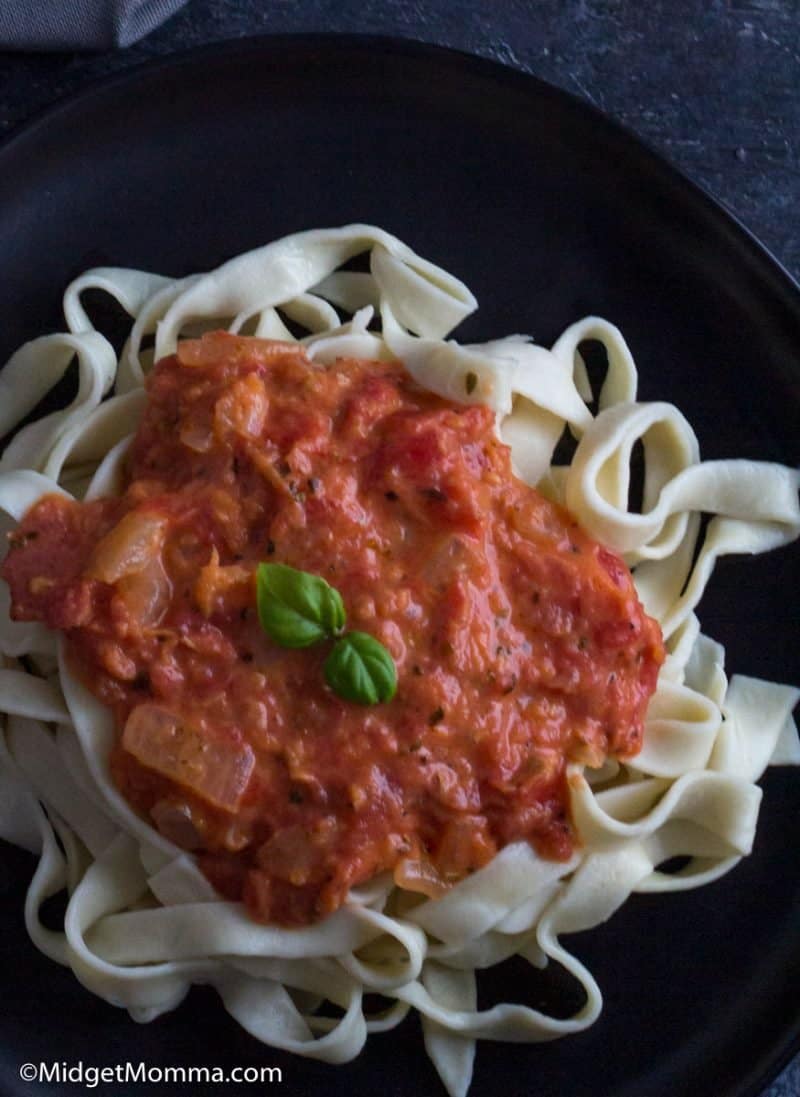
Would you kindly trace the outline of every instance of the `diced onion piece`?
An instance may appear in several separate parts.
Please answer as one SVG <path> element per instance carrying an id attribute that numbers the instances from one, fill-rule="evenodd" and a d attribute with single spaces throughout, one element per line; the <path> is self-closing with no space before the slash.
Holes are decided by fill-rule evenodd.
<path id="1" fill-rule="evenodd" d="M 299 825 L 292 825 L 278 830 L 258 851 L 257 860 L 260 867 L 267 870 L 274 877 L 287 881 L 293 885 L 299 887 L 312 883 L 319 883 L 324 879 L 326 871 L 325 856 L 326 852 L 325 843 L 317 841 L 307 828 Z"/>
<path id="2" fill-rule="evenodd" d="M 181 365 L 187 367 L 202 367 L 213 366 L 223 358 L 228 347 L 226 334 L 221 332 L 212 332 L 204 334 L 200 339 L 180 340 L 176 350 L 176 356 Z"/>
<path id="3" fill-rule="evenodd" d="M 86 577 L 112 584 L 124 576 L 140 571 L 160 554 L 165 538 L 167 518 L 156 513 L 132 510 L 95 546 L 86 571 Z"/>
<path id="4" fill-rule="evenodd" d="M 126 575 L 120 581 L 117 588 L 118 595 L 123 599 L 129 612 L 141 628 L 154 628 L 160 624 L 169 606 L 172 593 L 172 585 L 164 569 L 160 554 L 152 558 L 140 571 Z"/>
<path id="5" fill-rule="evenodd" d="M 214 547 L 210 562 L 202 568 L 195 584 L 194 594 L 196 603 L 205 616 L 209 617 L 218 609 L 242 609 L 255 603 L 255 570 L 244 565 L 238 564 L 223 566 L 219 565 L 219 554 Z"/>
<path id="6" fill-rule="evenodd" d="M 174 803 L 165 799 L 157 802 L 151 810 L 150 814 L 160 833 L 169 840 L 183 849 L 191 851 L 202 846 L 202 836 L 193 822 L 190 805 L 180 803 Z"/>
<path id="7" fill-rule="evenodd" d="M 394 878 L 396 885 L 408 891 L 421 893 L 433 899 L 441 898 L 449 889 L 449 885 L 441 876 L 435 867 L 427 860 L 415 858 L 405 858 L 398 863 L 394 870 Z"/>
<path id="8" fill-rule="evenodd" d="M 129 716 L 123 732 L 122 746 L 144 766 L 161 774 L 215 807 L 232 812 L 237 809 L 254 768 L 255 757 L 248 743 L 223 742 L 205 737 L 196 729 L 182 722 L 166 709 L 146 702 L 136 707 Z"/>
<path id="9" fill-rule="evenodd" d="M 256 363 L 264 363 L 273 357 L 285 355 L 288 349 L 286 341 L 257 339 L 252 337 L 235 335 L 218 330 L 203 334 L 199 339 L 180 340 L 176 350 L 176 356 L 182 366 L 195 367 L 212 367 L 223 361 L 247 360 Z"/>
<path id="10" fill-rule="evenodd" d="M 238 380 L 216 401 L 214 416 L 214 429 L 218 438 L 223 441 L 230 432 L 249 440 L 259 439 L 264 426 L 268 410 L 268 398 L 264 385 L 258 376 L 251 373 Z"/>
<path id="11" fill-rule="evenodd" d="M 211 429 L 208 425 L 200 423 L 191 423 L 182 427 L 180 433 L 180 440 L 187 447 L 195 452 L 204 453 L 208 452 L 212 448 L 214 439 Z"/>

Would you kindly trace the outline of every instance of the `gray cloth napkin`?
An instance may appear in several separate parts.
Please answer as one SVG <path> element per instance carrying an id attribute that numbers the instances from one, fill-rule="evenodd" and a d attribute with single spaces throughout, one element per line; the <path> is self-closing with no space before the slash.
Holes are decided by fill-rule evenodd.
<path id="1" fill-rule="evenodd" d="M 128 46 L 146 35 L 182 7 L 186 0 L 0 0 L 0 49 L 27 50 L 98 50 Z"/>

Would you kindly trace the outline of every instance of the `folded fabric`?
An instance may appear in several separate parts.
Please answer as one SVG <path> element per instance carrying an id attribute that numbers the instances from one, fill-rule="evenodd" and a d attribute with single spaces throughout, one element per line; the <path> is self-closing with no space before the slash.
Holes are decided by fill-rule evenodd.
<path id="1" fill-rule="evenodd" d="M 98 50 L 128 46 L 149 33 L 182 7 L 187 0 L 0 0 L 0 49 L 29 50 Z"/>

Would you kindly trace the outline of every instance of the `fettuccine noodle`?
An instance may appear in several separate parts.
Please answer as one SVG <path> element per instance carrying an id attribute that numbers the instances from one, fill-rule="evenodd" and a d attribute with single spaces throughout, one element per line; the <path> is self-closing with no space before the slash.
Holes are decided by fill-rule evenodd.
<path id="1" fill-rule="evenodd" d="M 0 462 L 0 507 L 6 532 L 43 493 L 58 491 L 89 498 L 117 491 L 128 440 L 144 405 L 143 379 L 153 361 L 174 352 L 180 338 L 221 326 L 272 339 L 294 340 L 286 321 L 309 332 L 301 342 L 323 364 L 341 356 L 401 359 L 418 383 L 451 400 L 489 405 L 521 478 L 567 506 L 589 535 L 625 556 L 645 608 L 661 625 L 669 653 L 647 713 L 643 751 L 628 763 L 608 762 L 599 771 L 569 766 L 571 811 L 582 845 L 568 864 L 544 861 L 525 843 L 512 844 L 442 897 L 420 902 L 382 876 L 351 892 L 345 906 L 319 924 L 293 930 L 258 924 L 237 904 L 221 900 L 191 859 L 134 813 L 109 779 L 108 758 L 116 735 L 111 715 L 70 673 L 57 637 L 39 624 L 10 621 L 6 587 L 0 591 L 0 705 L 6 720 L 0 743 L 0 835 L 39 857 L 25 905 L 25 924 L 35 944 L 96 994 L 143 1022 L 177 1006 L 195 982 L 216 986 L 227 1011 L 257 1040 L 305 1056 L 339 1064 L 356 1057 L 369 1033 L 397 1025 L 412 1006 L 421 1013 L 426 1047 L 450 1095 L 467 1093 L 477 1039 L 544 1041 L 586 1029 L 601 1012 L 601 992 L 591 974 L 562 944 L 563 937 L 601 924 L 634 892 L 679 890 L 707 884 L 734 866 L 752 847 L 762 792 L 756 782 L 769 764 L 800 764 L 800 742 L 791 716 L 799 690 L 740 676 L 726 679 L 723 647 L 702 634 L 695 611 L 718 555 L 761 552 L 787 543 L 800 534 L 797 473 L 779 465 L 740 460 L 701 462 L 697 438 L 679 410 L 667 403 L 638 403 L 635 362 L 619 330 L 594 316 L 571 326 L 549 350 L 518 336 L 466 347 L 445 337 L 477 304 L 463 284 L 378 228 L 355 226 L 296 234 L 233 259 L 212 272 L 177 280 L 115 267 L 91 270 L 70 285 L 63 300 L 66 332 L 38 338 L 15 353 L 0 375 L 0 435 L 15 427 L 77 359 L 80 387 L 70 406 L 19 429 Z M 477 1009 L 476 972 L 518 953 L 537 968 L 555 960 L 584 987 L 585 1004 L 566 1020 L 515 1003 Z M 133 320 L 120 357 L 83 308 L 82 294 L 91 288 L 112 296 Z M 604 346 L 609 369 L 595 405 L 578 345 L 591 338 Z M 646 467 L 641 512 L 628 510 L 631 454 L 641 440 Z M 44 899 L 64 889 L 70 894 L 62 932 L 47 930 L 38 917 Z M 579 443 L 569 467 L 553 466 L 553 452 L 566 427 Z M 364 1014 L 364 993 L 383 994 L 390 1006 L 377 1017 Z M 369 274 L 339 268 L 368 251 Z M 663 873 L 659 866 L 675 856 L 688 859 L 679 872 Z M 318 1007 L 326 1001 L 340 1008 L 335 1019 Z M 712 515 L 701 541 L 701 514 Z"/>

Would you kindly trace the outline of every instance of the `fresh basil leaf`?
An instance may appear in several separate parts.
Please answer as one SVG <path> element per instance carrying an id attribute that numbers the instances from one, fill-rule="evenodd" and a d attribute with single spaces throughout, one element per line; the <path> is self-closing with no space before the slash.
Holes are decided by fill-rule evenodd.
<path id="1" fill-rule="evenodd" d="M 341 632 L 345 623 L 345 610 L 340 594 L 321 577 L 280 564 L 260 563 L 257 570 L 257 605 L 261 627 L 275 642 L 284 647 L 301 648 Z"/>
<path id="2" fill-rule="evenodd" d="M 337 641 L 324 664 L 325 681 L 342 698 L 362 704 L 374 704 L 391 700 L 396 691 L 397 683 L 396 668 L 391 655 L 381 643 L 368 634 L 356 631 L 348 633 Z"/>

